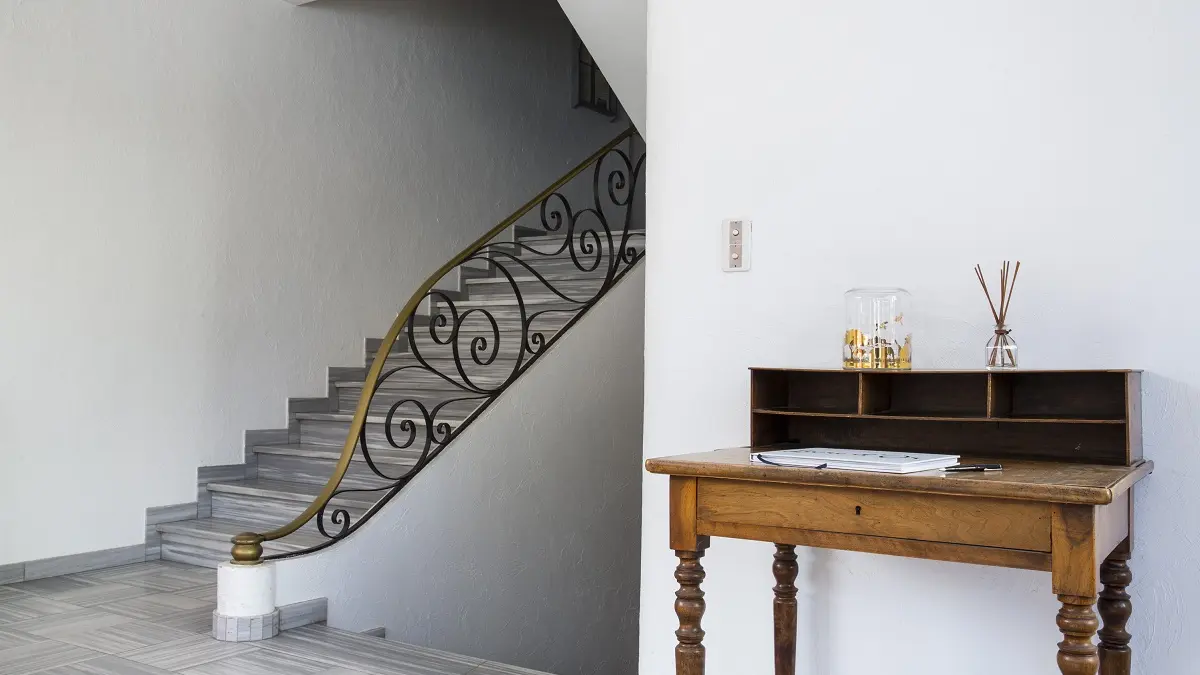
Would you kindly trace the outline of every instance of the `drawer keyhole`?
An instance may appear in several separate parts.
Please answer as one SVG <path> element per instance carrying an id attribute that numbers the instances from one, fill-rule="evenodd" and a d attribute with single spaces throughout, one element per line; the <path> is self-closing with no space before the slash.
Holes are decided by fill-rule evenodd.
<path id="1" fill-rule="evenodd" d="M 862 506 L 856 506 L 855 509 L 856 516 L 861 514 L 862 510 Z"/>

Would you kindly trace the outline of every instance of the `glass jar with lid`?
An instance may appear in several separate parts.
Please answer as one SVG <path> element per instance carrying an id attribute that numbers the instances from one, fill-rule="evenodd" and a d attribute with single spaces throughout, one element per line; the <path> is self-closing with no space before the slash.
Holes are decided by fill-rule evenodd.
<path id="1" fill-rule="evenodd" d="M 843 367 L 847 369 L 889 369 L 908 370 L 912 368 L 912 333 L 909 327 L 907 315 L 911 313 L 912 295 L 902 288 L 883 288 L 865 287 L 848 290 L 845 295 L 846 329 L 843 342 Z"/>

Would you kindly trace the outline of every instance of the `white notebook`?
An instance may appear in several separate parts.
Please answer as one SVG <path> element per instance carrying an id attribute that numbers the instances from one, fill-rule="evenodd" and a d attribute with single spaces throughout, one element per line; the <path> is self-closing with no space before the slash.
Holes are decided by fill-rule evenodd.
<path id="1" fill-rule="evenodd" d="M 779 466 L 906 474 L 946 468 L 958 464 L 960 456 L 954 455 L 829 448 L 806 448 L 757 452 L 751 452 L 752 463 Z"/>

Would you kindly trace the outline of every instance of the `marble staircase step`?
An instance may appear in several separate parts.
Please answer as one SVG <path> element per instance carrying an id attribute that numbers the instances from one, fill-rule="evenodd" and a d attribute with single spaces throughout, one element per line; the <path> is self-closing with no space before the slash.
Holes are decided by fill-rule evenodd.
<path id="1" fill-rule="evenodd" d="M 262 530 L 256 523 L 217 518 L 200 519 L 160 524 L 156 526 L 162 538 L 162 559 L 207 567 L 215 567 L 222 562 L 228 561 L 231 556 L 231 538 L 238 533 Z M 269 555 L 303 550 L 323 543 L 325 538 L 314 532 L 300 531 L 280 540 L 263 543 L 264 552 Z"/>
<path id="2" fill-rule="evenodd" d="M 208 483 L 208 491 L 212 493 L 212 517 L 256 524 L 256 529 L 271 529 L 287 524 L 302 513 L 315 500 L 323 486 L 309 483 L 258 479 Z M 373 492 L 347 493 L 334 498 L 330 503 L 336 508 L 343 508 L 356 517 L 367 510 L 377 499 L 380 494 Z M 314 532 L 318 525 L 314 520 L 303 527 Z"/>
<path id="3" fill-rule="evenodd" d="M 284 446 L 256 446 L 253 450 L 257 456 L 258 474 L 261 479 L 288 481 L 323 486 L 333 474 L 337 462 L 341 455 L 341 447 L 304 445 L 297 444 Z M 378 468 L 389 477 L 397 478 L 403 475 L 416 464 L 420 452 L 408 450 L 397 450 L 386 447 L 372 447 L 371 458 Z M 361 451 L 356 451 L 341 485 L 347 487 L 382 487 L 390 482 L 375 474 L 362 456 Z"/>
<path id="4" fill-rule="evenodd" d="M 533 248 L 540 253 L 558 254 L 568 255 L 566 247 L 567 232 L 561 232 L 535 236 L 523 236 L 516 238 L 519 244 Z M 576 251 L 581 257 L 586 255 L 581 249 L 582 243 L 593 245 L 596 240 L 591 234 L 592 223 L 585 223 L 581 221 L 571 238 Z M 628 244 L 640 250 L 644 248 L 645 230 L 629 230 Z M 601 250 L 608 250 L 608 236 L 600 225 L 595 225 L 595 233 L 600 242 Z M 625 237 L 624 229 L 611 229 L 612 246 L 618 246 Z M 620 225 L 610 225 L 610 228 L 624 228 Z M 528 250 L 525 254 L 532 254 Z"/>
<path id="5" fill-rule="evenodd" d="M 353 413 L 340 412 L 336 413 L 302 413 L 294 415 L 299 423 L 299 442 L 308 445 L 326 445 L 343 446 L 349 430 L 349 426 L 353 419 Z M 370 415 L 367 419 L 366 430 L 368 442 L 373 448 L 389 445 L 384 428 L 386 417 L 378 415 Z M 434 422 L 448 424 L 451 430 L 455 429 L 462 423 L 462 418 L 439 416 Z M 424 422 L 417 419 L 416 424 L 417 441 L 415 447 L 419 450 L 426 432 Z M 400 417 L 393 421 L 393 436 L 399 442 L 404 441 L 403 431 L 399 429 Z"/>
<path id="6" fill-rule="evenodd" d="M 420 410 L 411 401 L 415 400 L 431 411 L 438 405 L 444 406 L 439 411 L 442 416 L 448 416 L 465 419 L 486 401 L 482 395 L 472 392 L 451 389 L 449 385 L 443 390 L 422 390 L 403 385 L 408 378 L 403 378 L 401 373 L 384 382 L 388 384 L 394 383 L 398 386 L 386 387 L 378 389 L 372 399 L 370 411 L 376 415 L 386 415 L 393 405 L 401 401 L 406 402 L 397 410 L 397 414 L 418 415 Z M 352 413 L 356 410 L 363 390 L 362 382 L 337 384 L 338 399 L 337 408 L 339 412 Z M 473 379 L 477 384 L 480 380 Z"/>
<path id="7" fill-rule="evenodd" d="M 560 274 L 552 274 L 547 276 L 544 281 L 526 273 L 520 276 L 515 275 L 512 281 L 504 277 L 493 277 L 471 280 L 468 284 L 469 300 L 484 299 L 495 297 L 514 297 L 514 283 L 523 298 L 540 300 L 558 297 L 550 289 L 552 288 L 575 300 L 589 300 L 594 297 L 601 287 L 605 278 L 601 276 L 580 279 L 576 275 Z"/>

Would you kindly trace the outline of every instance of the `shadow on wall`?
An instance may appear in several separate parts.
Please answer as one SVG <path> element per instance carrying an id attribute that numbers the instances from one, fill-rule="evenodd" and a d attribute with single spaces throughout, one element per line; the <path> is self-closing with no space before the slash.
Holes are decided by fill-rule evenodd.
<path id="1" fill-rule="evenodd" d="M 5 425 L 0 430 L 0 476 L 24 476 L 4 494 L 15 504 L 31 502 L 50 492 L 75 495 L 31 520 L 0 509 L 0 530 L 8 534 L 0 564 L 126 546 L 142 540 L 146 507 L 193 501 L 197 467 L 241 463 L 243 430 L 281 427 L 286 397 L 325 394 L 327 365 L 359 362 L 364 337 L 380 336 L 409 293 L 450 256 L 615 134 L 613 125 L 598 116 L 571 108 L 572 29 L 554 0 L 434 0 L 318 3 L 298 8 L 281 1 L 35 3 L 0 0 L 0 81 L 11 104 L 0 115 L 1 220 L 28 226 L 5 230 L 0 248 L 0 287 L 23 290 L 6 298 L 0 370 L 29 385 L 0 396 Z"/>

